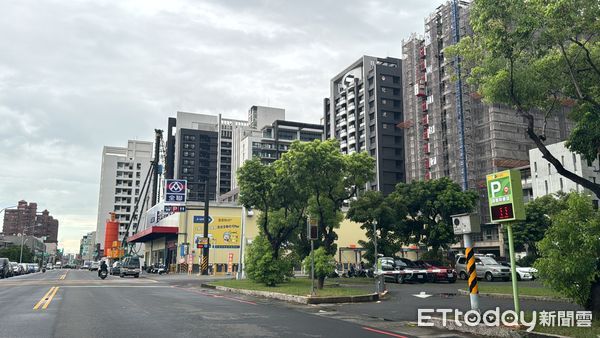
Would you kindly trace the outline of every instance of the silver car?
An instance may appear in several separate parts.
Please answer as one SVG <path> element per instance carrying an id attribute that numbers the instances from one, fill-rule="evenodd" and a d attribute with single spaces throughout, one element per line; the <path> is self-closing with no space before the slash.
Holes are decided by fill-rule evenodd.
<path id="1" fill-rule="evenodd" d="M 476 271 L 478 278 L 484 278 L 488 281 L 492 281 L 497 278 L 501 278 L 502 280 L 506 281 L 510 280 L 510 269 L 499 264 L 497 261 L 490 257 L 485 256 L 475 255 Z M 462 255 L 458 257 L 455 268 L 458 274 L 461 279 L 467 279 L 466 256 Z"/>

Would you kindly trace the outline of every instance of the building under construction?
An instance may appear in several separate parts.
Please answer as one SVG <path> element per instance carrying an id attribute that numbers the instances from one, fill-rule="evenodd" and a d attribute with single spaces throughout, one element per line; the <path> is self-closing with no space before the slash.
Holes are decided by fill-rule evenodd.
<path id="1" fill-rule="evenodd" d="M 528 150 L 536 147 L 526 134 L 526 123 L 515 111 L 502 106 L 483 104 L 478 94 L 469 88 L 463 76 L 470 70 L 461 68 L 458 59 L 444 55 L 445 48 L 456 43 L 463 37 L 473 33 L 468 21 L 470 2 L 454 0 L 440 6 L 425 20 L 425 35 L 421 36 L 414 34 L 403 43 L 403 63 L 404 121 L 397 126 L 405 130 L 406 173 L 407 181 L 432 179 L 449 177 L 466 189 L 477 189 L 480 195 L 482 223 L 489 222 L 485 181 L 485 175 L 494 172 L 528 165 Z M 547 121 L 546 134 L 548 144 L 567 139 L 569 127 L 565 117 L 565 111 L 561 109 Z M 536 126 L 543 126 L 543 113 L 536 116 Z"/>

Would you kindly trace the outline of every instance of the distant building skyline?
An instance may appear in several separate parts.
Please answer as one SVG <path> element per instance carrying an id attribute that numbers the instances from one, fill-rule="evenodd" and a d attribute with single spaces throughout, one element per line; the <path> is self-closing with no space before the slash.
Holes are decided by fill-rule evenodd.
<path id="1" fill-rule="evenodd" d="M 59 220 L 54 218 L 47 209 L 37 213 L 37 203 L 20 200 L 15 208 L 8 208 L 4 211 L 3 228 L 4 235 L 11 235 L 24 234 L 34 236 L 39 238 L 46 237 L 44 242 L 49 243 L 57 243 Z"/>

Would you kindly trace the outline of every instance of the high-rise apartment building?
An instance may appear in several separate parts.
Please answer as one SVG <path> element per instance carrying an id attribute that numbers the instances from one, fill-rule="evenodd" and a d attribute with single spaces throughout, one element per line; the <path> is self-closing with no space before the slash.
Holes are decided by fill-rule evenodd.
<path id="1" fill-rule="evenodd" d="M 378 190 L 389 195 L 394 189 L 396 184 L 405 181 L 404 154 L 404 129 L 396 127 L 404 120 L 403 109 L 402 70 L 402 60 L 395 58 L 382 58 L 367 56 L 363 56 L 332 79 L 330 86 L 330 97 L 324 100 L 324 107 L 325 139 L 335 138 L 340 141 L 340 150 L 346 154 L 354 152 L 367 151 L 376 161 L 376 178 L 365 187 L 370 190 Z"/>
<path id="2" fill-rule="evenodd" d="M 279 119 L 285 119 L 285 109 L 259 106 L 252 106 L 248 112 L 248 120 L 241 120 L 225 118 L 220 115 L 213 115 L 178 112 L 176 118 L 169 118 L 166 161 L 166 178 L 186 179 L 188 183 L 188 201 L 204 201 L 204 183 L 208 179 L 208 189 L 209 200 L 218 200 L 219 196 L 226 194 L 232 189 L 235 183 L 235 172 L 238 161 L 240 141 L 247 131 L 259 129 Z"/>
<path id="3" fill-rule="evenodd" d="M 141 198 L 142 188 L 153 159 L 153 142 L 129 140 L 127 147 L 117 147 L 107 146 L 103 147 L 97 223 L 95 244 L 100 244 L 101 250 L 105 249 L 105 230 L 106 222 L 110 217 L 110 212 L 115 212 L 116 219 L 119 223 L 118 236 L 121 241 L 126 233 L 127 225 L 132 222 L 131 234 L 139 221 L 139 215 L 143 215 L 150 206 L 150 195 L 145 202 L 140 201 L 136 219 L 132 219 L 136 202 Z"/>
<path id="4" fill-rule="evenodd" d="M 82 260 L 86 261 L 87 260 L 93 260 L 94 258 L 95 243 L 96 237 L 96 232 L 90 232 L 83 236 L 81 240 L 80 241 L 80 249 L 79 254 Z"/>
<path id="5" fill-rule="evenodd" d="M 57 243 L 57 237 L 59 224 L 58 220 L 51 216 L 48 210 L 44 210 L 41 212 L 37 212 L 37 203 L 30 203 L 20 200 L 16 208 L 9 208 L 5 210 L 3 225 L 3 233 L 6 235 L 11 235 L 24 234 L 33 236 L 39 238 L 45 237 L 45 243 Z"/>
<path id="6" fill-rule="evenodd" d="M 425 37 L 414 35 L 403 43 L 404 64 L 403 71 L 404 106 L 405 117 L 400 126 L 405 130 L 406 164 L 407 181 L 449 177 L 466 189 L 479 189 L 483 221 L 489 221 L 485 184 L 485 175 L 494 172 L 528 165 L 528 151 L 535 146 L 526 134 L 526 122 L 513 110 L 503 106 L 483 104 L 479 95 L 471 89 L 461 77 L 452 76 L 458 73 L 456 59 L 445 55 L 443 50 L 473 32 L 468 21 L 470 1 L 451 1 L 440 6 L 425 21 Z M 563 108 L 546 121 L 546 135 L 548 143 L 565 139 L 568 135 L 568 125 Z M 536 125 L 543 126 L 543 113 L 536 114 Z M 468 69 L 462 69 L 461 75 L 467 73 Z"/>

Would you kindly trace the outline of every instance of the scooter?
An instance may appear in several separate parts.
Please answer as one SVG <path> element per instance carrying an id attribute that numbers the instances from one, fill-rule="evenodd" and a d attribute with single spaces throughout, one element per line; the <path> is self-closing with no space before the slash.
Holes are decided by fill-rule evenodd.
<path id="1" fill-rule="evenodd" d="M 101 272 L 100 270 L 99 277 L 103 280 L 107 277 L 108 273 L 106 270 L 102 270 Z"/>

